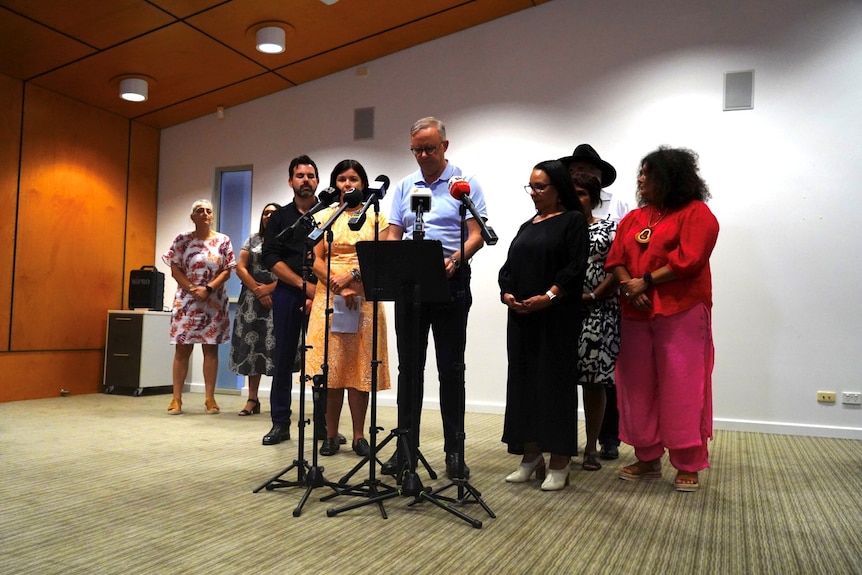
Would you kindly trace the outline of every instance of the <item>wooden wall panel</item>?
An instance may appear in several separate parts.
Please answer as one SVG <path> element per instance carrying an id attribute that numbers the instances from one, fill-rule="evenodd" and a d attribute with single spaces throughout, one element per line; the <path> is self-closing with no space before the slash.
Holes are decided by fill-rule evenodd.
<path id="1" fill-rule="evenodd" d="M 124 309 L 128 308 L 128 288 L 129 272 L 145 265 L 155 265 L 154 257 L 157 222 L 157 201 L 160 131 L 136 122 L 131 122 L 130 166 L 129 173 L 125 264 L 122 300 Z"/>
<path id="2" fill-rule="evenodd" d="M 12 291 L 13 287 L 12 278 L 15 244 L 12 240 L 15 236 L 15 227 L 18 198 L 18 180 L 20 152 L 20 138 L 23 83 L 10 77 L 0 74 L 0 241 L 0 297 L 0 353 L 9 349 Z"/>
<path id="3" fill-rule="evenodd" d="M 28 84 L 25 93 L 18 225 L 10 350 L 62 350 L 103 348 L 105 335 L 105 311 L 122 306 L 127 164 L 129 144 L 129 122 L 120 117 Z"/>
<path id="4" fill-rule="evenodd" d="M 72 394 L 95 393 L 99 391 L 102 380 L 104 354 L 102 350 L 55 352 L 12 352 L 0 353 L 0 402 L 60 396 L 60 389 L 66 389 Z M 100 318 L 105 322 L 105 313 Z"/>

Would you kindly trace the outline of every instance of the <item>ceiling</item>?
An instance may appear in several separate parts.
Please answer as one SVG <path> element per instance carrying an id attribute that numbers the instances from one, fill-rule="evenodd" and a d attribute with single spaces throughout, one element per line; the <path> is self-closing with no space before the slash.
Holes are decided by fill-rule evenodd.
<path id="1" fill-rule="evenodd" d="M 0 72 L 156 128 L 164 128 L 215 112 L 218 106 L 229 107 L 292 87 L 542 3 L 549 0 L 342 0 L 330 6 L 319 0 L 0 0 Z M 263 54 L 255 50 L 255 30 L 263 22 L 281 22 L 286 31 L 286 50 L 279 54 Z M 149 99 L 143 103 L 126 102 L 118 97 L 120 78 L 132 74 L 150 78 Z"/>

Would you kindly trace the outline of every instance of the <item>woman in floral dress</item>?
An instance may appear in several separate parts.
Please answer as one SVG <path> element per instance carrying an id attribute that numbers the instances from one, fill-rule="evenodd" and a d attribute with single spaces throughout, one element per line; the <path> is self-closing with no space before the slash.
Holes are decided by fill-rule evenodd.
<path id="1" fill-rule="evenodd" d="M 228 341 L 230 336 L 230 324 L 227 292 L 224 286 L 236 264 L 230 237 L 212 230 L 213 216 L 212 204 L 206 200 L 198 200 L 192 205 L 191 219 L 195 225 L 195 231 L 178 234 L 170 248 L 161 258 L 170 267 L 172 277 L 177 283 L 171 317 L 170 340 L 176 346 L 173 362 L 173 397 L 167 412 L 173 415 L 182 413 L 182 392 L 194 344 L 201 344 L 203 355 L 203 371 L 205 387 L 205 406 L 207 414 L 216 414 L 220 411 L 214 397 L 218 368 L 218 344 Z"/>

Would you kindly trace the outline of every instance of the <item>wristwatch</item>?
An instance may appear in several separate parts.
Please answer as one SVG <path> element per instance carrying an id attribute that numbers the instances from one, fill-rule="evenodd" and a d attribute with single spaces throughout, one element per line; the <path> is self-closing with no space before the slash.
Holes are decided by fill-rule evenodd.
<path id="1" fill-rule="evenodd" d="M 556 294 L 550 290 L 547 290 L 545 294 L 549 299 L 552 303 L 557 296 L 557 294 Z"/>

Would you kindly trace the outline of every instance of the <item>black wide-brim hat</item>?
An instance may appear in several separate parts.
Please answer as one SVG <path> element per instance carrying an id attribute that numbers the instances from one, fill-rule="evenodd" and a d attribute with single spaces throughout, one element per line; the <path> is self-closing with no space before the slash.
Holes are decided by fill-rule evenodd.
<path id="1" fill-rule="evenodd" d="M 558 160 L 566 166 L 576 161 L 582 161 L 593 165 L 600 169 L 602 174 L 601 181 L 602 187 L 607 187 L 614 183 L 617 175 L 616 169 L 609 163 L 601 159 L 599 155 L 591 145 L 587 144 L 580 144 L 574 150 L 571 156 L 563 157 Z"/>

